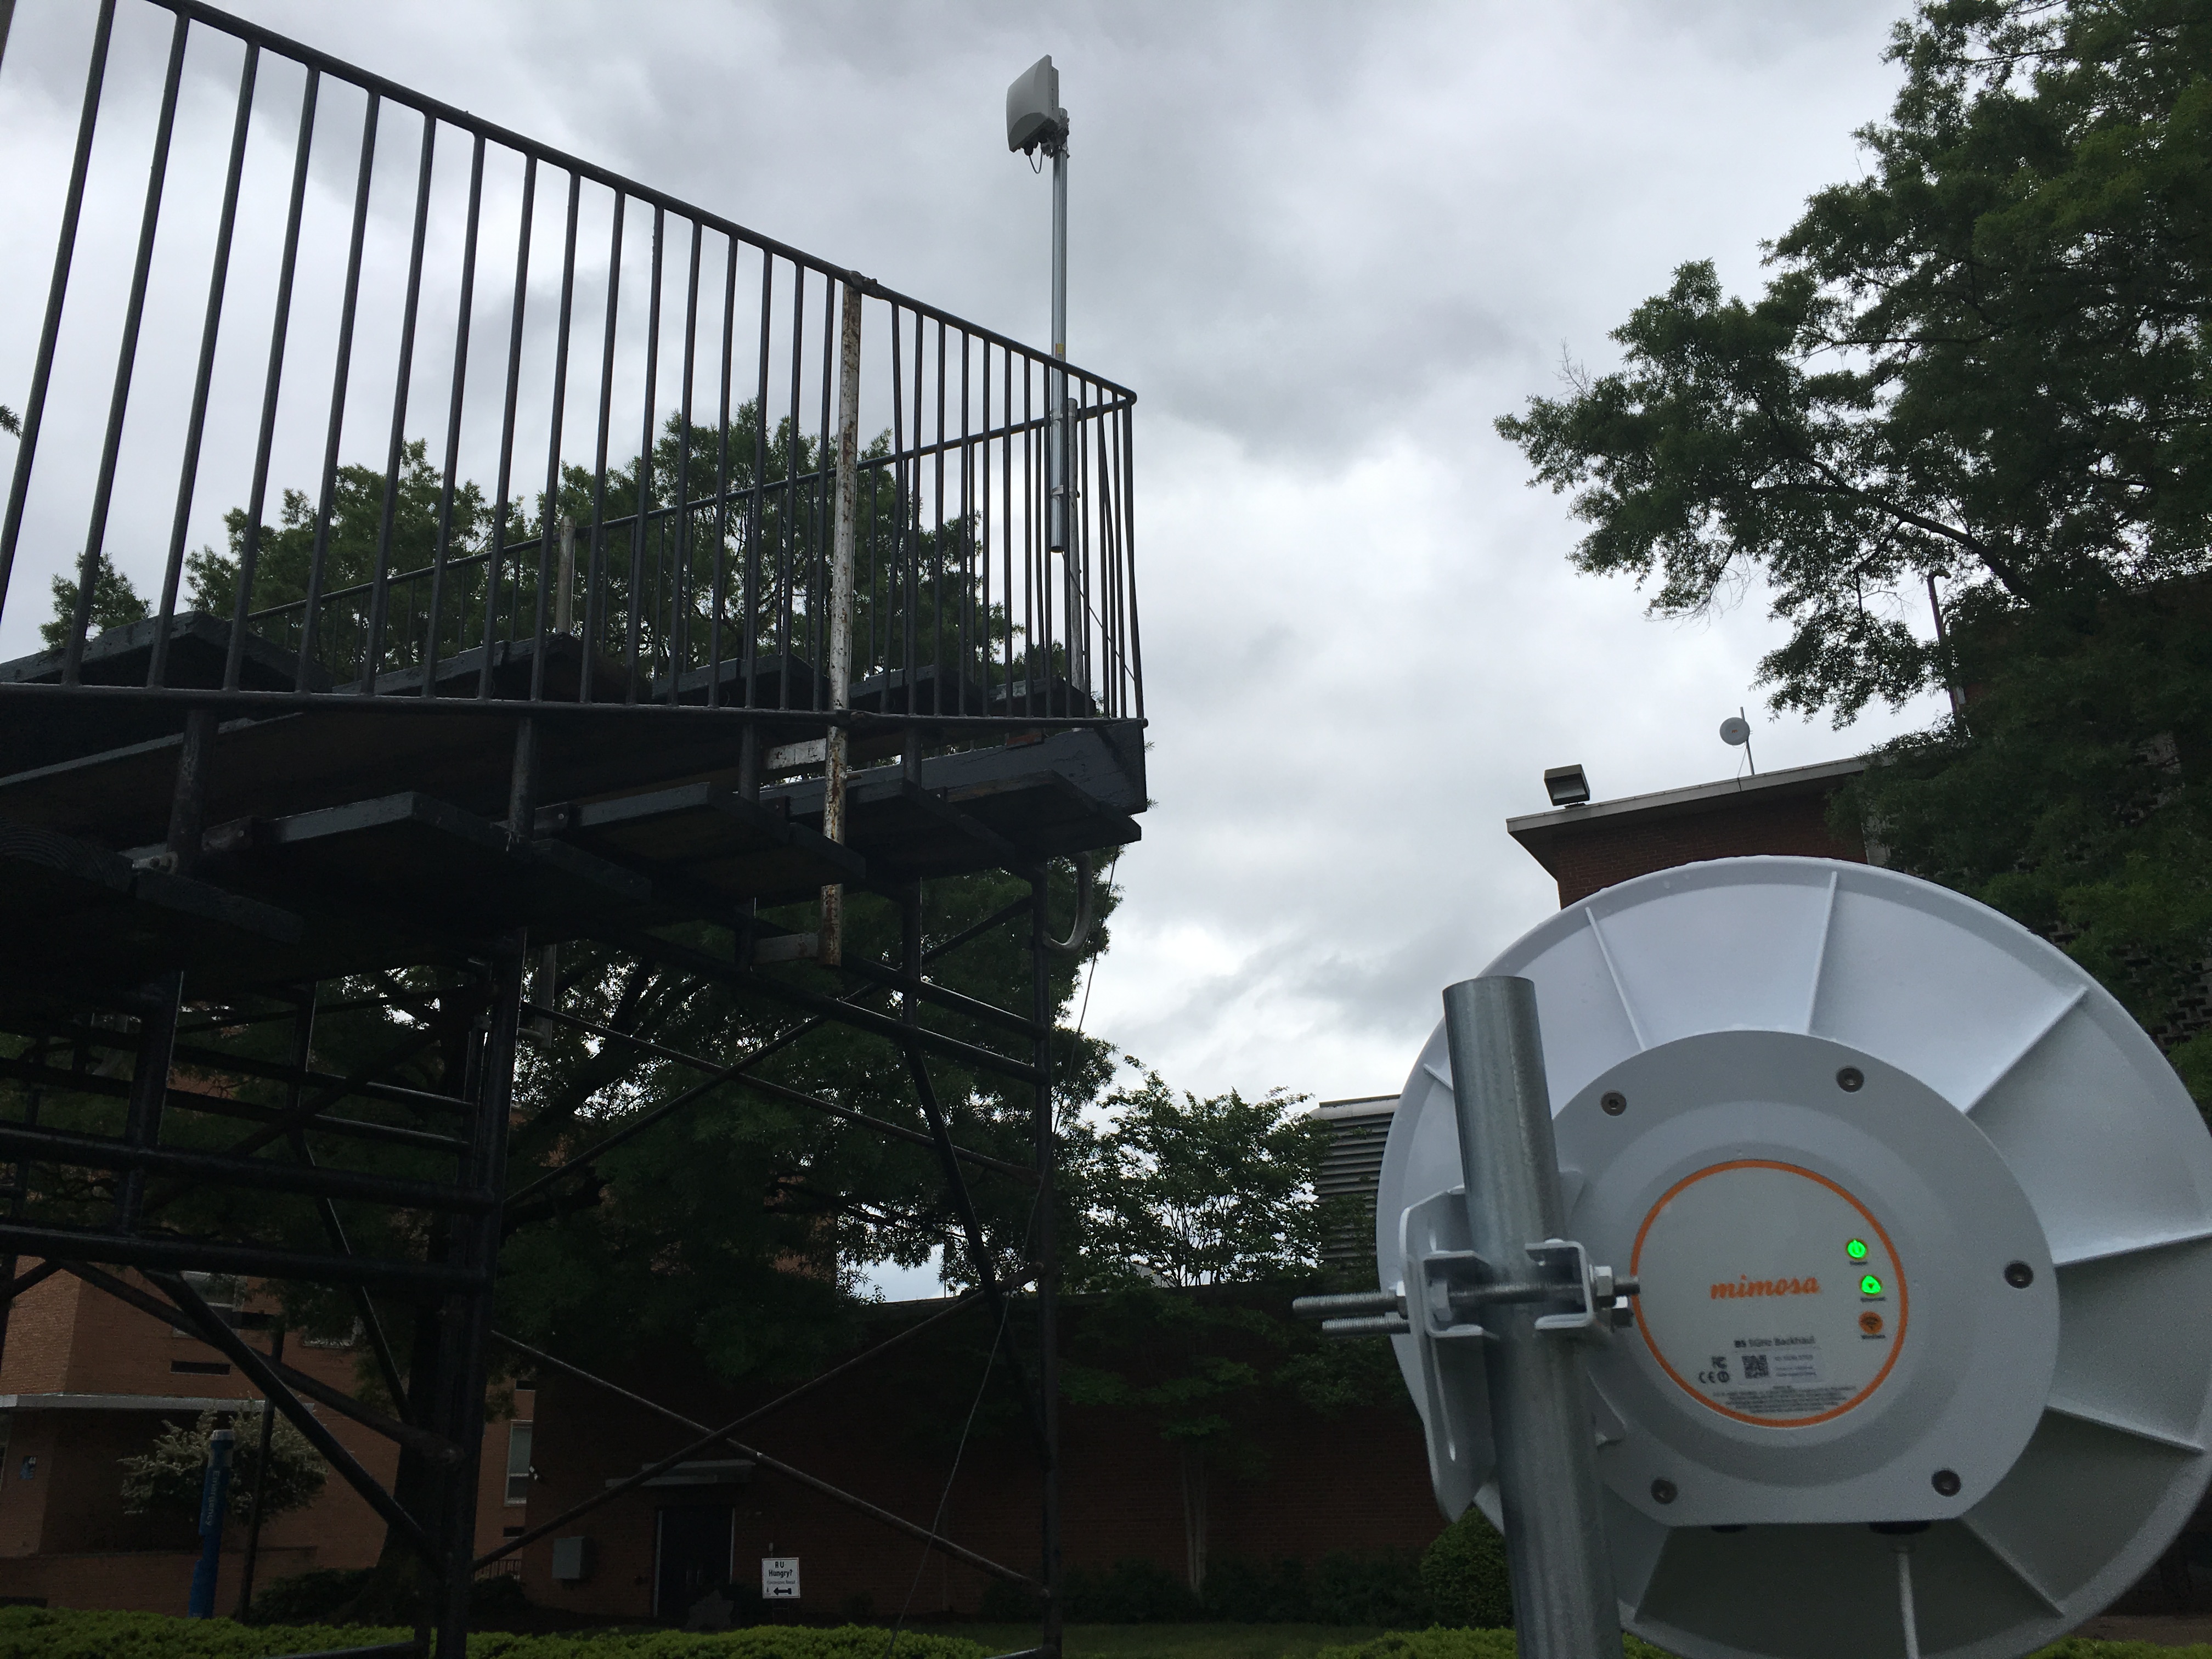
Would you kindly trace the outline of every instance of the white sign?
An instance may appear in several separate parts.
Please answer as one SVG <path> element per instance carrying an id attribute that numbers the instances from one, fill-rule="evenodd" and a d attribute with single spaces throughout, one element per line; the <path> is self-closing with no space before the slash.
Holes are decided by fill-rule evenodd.
<path id="1" fill-rule="evenodd" d="M 762 1595 L 764 1600 L 799 1600 L 800 1594 L 799 1562 L 796 1557 L 770 1557 L 762 1559 Z"/>

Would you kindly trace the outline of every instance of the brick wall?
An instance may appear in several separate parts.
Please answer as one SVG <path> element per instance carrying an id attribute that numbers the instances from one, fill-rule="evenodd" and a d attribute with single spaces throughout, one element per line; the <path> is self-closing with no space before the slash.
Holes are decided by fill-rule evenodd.
<path id="1" fill-rule="evenodd" d="M 985 1429 L 967 1443 L 946 1496 L 961 1415 L 975 1389 L 981 1352 L 924 1339 L 744 1431 L 748 1443 L 898 1515 L 926 1524 L 945 1501 L 944 1536 L 1023 1572 L 1036 1571 L 1038 1484 L 1030 1443 L 1003 1383 L 986 1398 Z M 588 1582 L 571 1586 L 550 1579 L 550 1538 L 524 1551 L 523 1583 L 532 1601 L 580 1612 L 642 1619 L 652 1612 L 655 1510 L 684 1504 L 727 1505 L 736 1510 L 736 1577 L 752 1582 L 769 1551 L 800 1557 L 805 1608 L 821 1614 L 865 1603 L 877 1613 L 974 1613 L 989 1579 L 775 1474 L 757 1470 L 742 1485 L 639 1490 L 611 1503 L 568 1529 L 592 1539 L 596 1565 Z M 1430 1490 L 1419 1423 L 1395 1386 L 1393 1402 L 1326 1417 L 1273 1390 L 1235 1407 L 1243 1441 L 1237 1468 L 1215 1470 L 1208 1478 L 1209 1559 L 1272 1559 L 1424 1548 L 1444 1526 Z M 1062 1405 L 1064 1551 L 1070 1568 L 1103 1570 L 1123 1559 L 1149 1560 L 1181 1577 L 1186 1565 L 1183 1504 L 1176 1453 L 1143 1417 L 1120 1409 Z M 548 1376 L 538 1379 L 535 1514 L 554 1514 L 683 1444 L 682 1432 L 588 1386 Z M 681 1355 L 623 1365 L 613 1378 L 702 1422 L 728 1422 L 747 1408 L 747 1396 L 716 1388 Z M 933 1305 L 907 1304 L 881 1311 L 877 1337 Z M 1084 1307 L 1077 1299 L 1066 1310 L 1072 1340 L 1080 1343 Z M 959 1410 L 936 1414 L 936 1405 L 957 1399 Z"/>
<path id="2" fill-rule="evenodd" d="M 190 1421 L 190 1411 L 27 1408 L 12 1412 L 0 1472 L 0 1595 L 43 1597 L 52 1605 L 182 1611 L 198 1543 L 190 1521 L 129 1516 L 122 1509 L 120 1459 L 148 1449 L 167 1420 Z M 211 1346 L 62 1273 L 16 1298 L 0 1364 L 0 1394 L 129 1395 L 258 1401 L 251 1383 L 237 1372 L 175 1371 L 173 1365 L 212 1366 L 222 1358 Z M 312 1568 L 354 1568 L 374 1565 L 383 1546 L 386 1523 L 334 1470 L 313 1504 L 264 1525 L 257 1585 Z M 477 1504 L 479 1553 L 526 1512 L 502 1504 L 507 1428 L 502 1420 L 487 1425 Z M 388 1486 L 398 1465 L 392 1444 L 334 1411 L 317 1415 L 368 1473 Z M 356 1387 L 356 1351 L 294 1342 L 284 1352 L 287 1364 L 349 1392 Z M 233 1605 L 242 1528 L 229 1528 L 219 1609 Z M 266 1352 L 266 1336 L 247 1339 Z"/>
<path id="3" fill-rule="evenodd" d="M 1751 797 L 1724 799 L 1703 811 L 1674 816 L 1628 814 L 1590 820 L 1547 848 L 1546 863 L 1557 879 L 1562 908 L 1618 882 L 1680 865 L 1727 857 L 1757 855 L 1800 855 L 1866 862 L 1866 848 L 1859 840 L 1839 841 L 1827 827 L 1826 794 L 1802 794 L 1773 800 Z"/>

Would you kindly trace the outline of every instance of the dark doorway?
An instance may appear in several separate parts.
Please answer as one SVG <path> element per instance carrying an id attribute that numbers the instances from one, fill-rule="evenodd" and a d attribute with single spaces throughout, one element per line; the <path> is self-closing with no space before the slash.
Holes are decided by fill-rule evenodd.
<path id="1" fill-rule="evenodd" d="M 663 1508 L 657 1512 L 656 1570 L 653 1617 L 665 1622 L 680 1622 L 702 1596 L 729 1583 L 732 1568 L 734 1509 L 729 1505 L 689 1505 Z"/>

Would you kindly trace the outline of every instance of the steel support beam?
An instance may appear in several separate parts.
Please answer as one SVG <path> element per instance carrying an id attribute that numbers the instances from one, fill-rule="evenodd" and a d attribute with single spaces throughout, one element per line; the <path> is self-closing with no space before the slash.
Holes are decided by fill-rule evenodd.
<path id="1" fill-rule="evenodd" d="M 305 1405 L 266 1358 L 244 1341 L 182 1277 L 167 1273 L 147 1275 L 169 1299 L 168 1304 L 97 1268 L 76 1261 L 64 1261 L 64 1269 L 106 1293 L 172 1325 L 181 1320 L 245 1373 L 269 1403 L 289 1417 L 334 1469 L 435 1569 L 440 1562 L 428 1534 L 360 1464 Z"/>
<path id="2" fill-rule="evenodd" d="M 972 1293 L 903 1333 L 719 1429 L 712 1429 L 607 1380 L 535 1349 L 526 1350 L 538 1360 L 695 1433 L 699 1437 L 665 1458 L 501 1547 L 478 1561 L 480 1566 L 508 1554 L 717 1445 L 727 1447 L 766 1468 L 1001 1580 L 1035 1588 L 1036 1581 L 753 1448 L 731 1437 L 739 1429 L 946 1317 L 971 1300 Z"/>
<path id="3" fill-rule="evenodd" d="M 491 995 L 484 1027 L 477 1036 L 470 1079 L 475 1108 L 471 1120 L 471 1148 L 462 1174 L 483 1203 L 478 1212 L 453 1221 L 452 1259 L 471 1277 L 474 1291 L 446 1302 L 440 1352 L 444 1375 L 435 1425 L 461 1452 L 434 1485 L 441 1489 L 441 1602 L 436 1620 L 438 1659 L 465 1659 L 483 1407 L 488 1382 L 486 1352 L 491 1332 L 492 1285 L 502 1237 L 514 1070 L 527 955 L 527 939 L 519 931 L 500 940 L 489 962 Z M 535 727 L 526 720 L 519 734 L 513 787 L 516 824 L 527 824 L 533 809 Z"/>
<path id="4" fill-rule="evenodd" d="M 901 1021 L 757 972 L 739 971 L 706 953 L 650 935 L 625 932 L 602 935 L 602 942 L 618 951 L 677 968 L 692 975 L 738 988 L 754 990 L 769 998 L 874 1035 L 904 1048 L 909 1033 Z M 1034 1065 L 917 1026 L 914 1030 L 915 1038 L 940 1055 L 955 1062 L 1024 1081 L 1036 1081 Z"/>
<path id="5" fill-rule="evenodd" d="M 380 1258 L 336 1256 L 174 1236 L 134 1235 L 15 1222 L 0 1222 L 0 1248 L 25 1255 L 132 1267 L 146 1272 L 198 1270 L 373 1285 L 413 1297 L 435 1296 L 471 1288 L 479 1281 L 459 1267 Z"/>
<path id="6" fill-rule="evenodd" d="M 526 1006 L 526 1013 L 578 1029 L 711 1075 L 709 1083 L 729 1082 L 918 1146 L 934 1147 L 937 1143 L 932 1135 L 849 1109 L 783 1085 L 745 1075 L 746 1070 L 768 1056 L 757 1051 L 734 1066 L 727 1066 L 572 1015 L 533 1004 Z M 1034 1180 L 1033 1170 L 969 1148 L 955 1146 L 954 1152 L 961 1160 L 1025 1181 Z M 615 1144 L 616 1136 L 587 1150 L 515 1195 L 519 1199 L 571 1170 L 587 1165 Z M 623 1139 L 696 1097 L 696 1091 L 691 1091 L 643 1115 L 616 1134 Z"/>
<path id="7" fill-rule="evenodd" d="M 63 1131 L 0 1124 L 0 1152 L 64 1166 L 122 1170 L 127 1181 L 152 1172 L 213 1184 L 388 1205 L 394 1207 L 470 1213 L 496 1206 L 483 1194 L 437 1183 L 345 1170 L 151 1146 Z"/>

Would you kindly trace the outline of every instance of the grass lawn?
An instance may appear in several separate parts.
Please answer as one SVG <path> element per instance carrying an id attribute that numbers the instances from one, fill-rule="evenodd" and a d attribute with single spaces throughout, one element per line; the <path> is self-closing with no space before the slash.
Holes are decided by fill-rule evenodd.
<path id="1" fill-rule="evenodd" d="M 1305 1625 L 1201 1624 L 1121 1626 L 1070 1625 L 1066 1631 L 1066 1659 L 1305 1659 L 1324 1647 L 1365 1641 L 1381 1633 L 1379 1628 Z M 1034 1644 L 1037 1630 L 1031 1625 L 931 1625 L 925 1627 L 933 1633 L 963 1636 L 978 1642 L 994 1655 L 1018 1651 Z"/>

